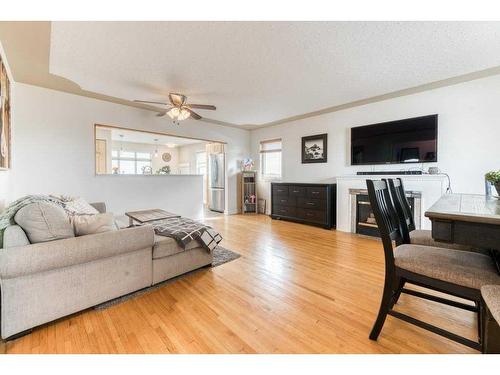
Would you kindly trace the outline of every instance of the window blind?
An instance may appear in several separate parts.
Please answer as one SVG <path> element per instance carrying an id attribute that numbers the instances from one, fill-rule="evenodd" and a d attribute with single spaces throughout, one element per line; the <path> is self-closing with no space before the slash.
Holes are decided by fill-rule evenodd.
<path id="1" fill-rule="evenodd" d="M 281 152 L 282 144 L 281 139 L 274 139 L 270 140 L 260 141 L 260 153 L 277 152 Z"/>

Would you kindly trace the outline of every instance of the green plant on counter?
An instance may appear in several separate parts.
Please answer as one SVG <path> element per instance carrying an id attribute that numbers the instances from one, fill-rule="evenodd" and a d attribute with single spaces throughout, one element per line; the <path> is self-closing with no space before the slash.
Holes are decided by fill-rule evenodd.
<path id="1" fill-rule="evenodd" d="M 163 175 L 170 174 L 171 170 L 169 165 L 166 165 L 156 171 L 156 175 L 157 174 Z"/>
<path id="2" fill-rule="evenodd" d="M 498 171 L 491 171 L 487 173 L 486 172 L 485 179 L 493 184 L 499 184 L 500 182 L 500 170 Z"/>
<path id="3" fill-rule="evenodd" d="M 497 191 L 497 195 L 500 196 L 500 170 L 496 171 L 491 171 L 487 173 L 486 173 L 485 177 L 486 181 L 490 182 L 495 188 Z"/>

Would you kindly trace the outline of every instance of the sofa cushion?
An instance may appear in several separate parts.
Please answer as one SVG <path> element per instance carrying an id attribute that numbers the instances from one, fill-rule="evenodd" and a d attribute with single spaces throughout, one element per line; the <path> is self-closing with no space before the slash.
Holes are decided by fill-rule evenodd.
<path id="1" fill-rule="evenodd" d="M 45 202 L 37 202 L 26 205 L 15 214 L 14 221 L 24 230 L 31 244 L 67 238 L 74 237 L 73 229 L 69 218 L 64 209 L 54 204 Z"/>
<path id="2" fill-rule="evenodd" d="M 173 255 L 186 250 L 190 250 L 201 246 L 199 244 L 197 241 L 192 241 L 187 245 L 185 249 L 178 245 L 176 241 L 172 238 L 164 236 L 160 236 L 155 234 L 155 237 L 153 251 L 153 259 L 161 258 Z"/>
<path id="3" fill-rule="evenodd" d="M 75 235 L 78 236 L 93 234 L 111 231 L 118 229 L 114 221 L 114 217 L 112 213 L 101 213 L 103 214 L 87 215 L 76 215 L 71 218 Z"/>
<path id="4" fill-rule="evenodd" d="M 12 247 L 25 246 L 30 244 L 28 238 L 22 228 L 18 225 L 9 225 L 5 230 L 3 234 L 3 247 L 6 248 Z"/>
<path id="5" fill-rule="evenodd" d="M 9 279 L 53 270 L 115 256 L 143 249 L 152 249 L 154 238 L 154 229 L 150 226 L 140 226 L 126 229 L 86 236 L 69 238 L 56 241 L 28 245 L 20 247 L 0 249 L 0 279 Z"/>
<path id="6" fill-rule="evenodd" d="M 500 284 L 500 277 L 492 260 L 489 256 L 472 252 L 416 245 L 405 245 L 397 246 L 394 252 L 395 265 L 400 268 L 436 279 L 474 289 L 480 289 L 482 286 L 490 284 Z"/>

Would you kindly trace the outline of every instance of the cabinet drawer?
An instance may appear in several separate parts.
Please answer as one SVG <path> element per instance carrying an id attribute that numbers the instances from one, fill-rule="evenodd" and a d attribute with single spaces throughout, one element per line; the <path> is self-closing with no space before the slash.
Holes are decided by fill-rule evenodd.
<path id="1" fill-rule="evenodd" d="M 273 186 L 273 190 L 272 193 L 273 195 L 288 196 L 289 194 L 289 187 L 287 186 Z"/>
<path id="2" fill-rule="evenodd" d="M 312 209 L 297 208 L 297 216 L 302 219 L 313 222 L 320 223 L 326 223 L 326 212 Z"/>
<path id="3" fill-rule="evenodd" d="M 289 196 L 301 197 L 305 197 L 306 193 L 306 189 L 305 187 L 293 186 L 289 186 Z"/>
<path id="4" fill-rule="evenodd" d="M 288 206 L 296 206 L 296 199 L 295 197 L 281 196 L 274 196 L 273 199 L 272 203 L 273 205 Z"/>
<path id="5" fill-rule="evenodd" d="M 297 205 L 299 207 L 309 209 L 315 209 L 324 211 L 326 207 L 326 203 L 325 201 L 321 199 L 303 198 L 298 198 Z"/>
<path id="6" fill-rule="evenodd" d="M 311 198 L 321 199 L 325 199 L 326 197 L 326 187 L 308 187 L 306 190 L 306 197 Z"/>
<path id="7" fill-rule="evenodd" d="M 286 206 L 276 205 L 274 206 L 273 207 L 273 212 L 271 212 L 275 215 L 280 215 L 294 217 L 296 216 L 296 208 L 294 207 Z"/>

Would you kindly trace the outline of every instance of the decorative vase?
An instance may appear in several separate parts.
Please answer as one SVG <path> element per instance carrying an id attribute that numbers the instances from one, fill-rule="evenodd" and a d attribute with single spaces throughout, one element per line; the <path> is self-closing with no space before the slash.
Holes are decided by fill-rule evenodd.
<path id="1" fill-rule="evenodd" d="M 500 196 L 500 182 L 496 182 L 494 185 L 497 191 L 497 195 Z"/>

